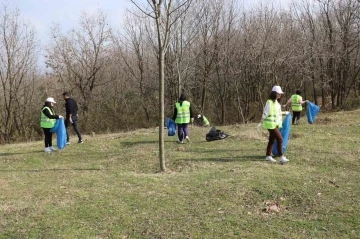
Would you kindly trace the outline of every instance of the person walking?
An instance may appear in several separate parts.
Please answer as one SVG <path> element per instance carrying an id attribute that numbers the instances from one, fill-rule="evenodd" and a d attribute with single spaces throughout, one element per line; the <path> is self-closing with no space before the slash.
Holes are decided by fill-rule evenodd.
<path id="1" fill-rule="evenodd" d="M 64 92 L 63 95 L 65 102 L 66 116 L 65 120 L 65 124 L 67 136 L 67 143 L 65 144 L 70 144 L 69 134 L 68 133 L 68 128 L 70 124 L 72 125 L 78 137 L 78 143 L 83 143 L 82 137 L 79 130 L 78 125 L 78 113 L 77 115 L 78 110 L 78 106 L 76 101 L 72 98 L 70 96 L 68 92 Z"/>
<path id="2" fill-rule="evenodd" d="M 269 134 L 269 138 L 266 150 L 266 161 L 273 162 L 277 162 L 271 155 L 273 146 L 277 140 L 277 145 L 278 155 L 280 158 L 280 163 L 286 163 L 289 161 L 283 154 L 282 146 L 283 138 L 279 130 L 282 126 L 282 122 L 281 107 L 280 103 L 278 102 L 282 95 L 284 94 L 280 86 L 274 86 L 270 94 L 263 111 L 262 118 L 260 122 L 259 126 L 263 125 L 264 128 L 268 130 Z"/>
<path id="3" fill-rule="evenodd" d="M 177 125 L 178 129 L 178 138 L 177 142 L 179 143 L 183 143 L 184 139 L 189 142 L 190 141 L 189 134 L 189 130 L 188 125 L 189 123 L 194 121 L 192 110 L 190 102 L 186 100 L 186 98 L 185 94 L 181 94 L 179 99 L 175 104 L 174 111 L 172 119 L 174 120 Z"/>
<path id="4" fill-rule="evenodd" d="M 48 97 L 46 100 L 44 105 L 41 110 L 41 114 L 40 125 L 43 130 L 45 138 L 44 137 L 45 148 L 45 152 L 48 153 L 58 150 L 52 146 L 52 135 L 53 133 L 49 130 L 55 126 L 56 120 L 57 119 L 62 118 L 64 117 L 60 115 L 56 115 L 54 110 L 53 107 L 56 102 L 55 101 L 53 97 Z"/>
<path id="5" fill-rule="evenodd" d="M 302 105 L 307 102 L 308 102 L 308 100 L 304 101 L 303 100 L 301 96 L 301 92 L 298 88 L 298 90 L 296 90 L 295 94 L 290 97 L 285 105 L 283 105 L 283 107 L 287 107 L 288 104 L 291 104 L 291 109 L 293 113 L 292 120 L 292 125 L 296 124 L 300 124 L 300 118 L 302 110 Z"/>

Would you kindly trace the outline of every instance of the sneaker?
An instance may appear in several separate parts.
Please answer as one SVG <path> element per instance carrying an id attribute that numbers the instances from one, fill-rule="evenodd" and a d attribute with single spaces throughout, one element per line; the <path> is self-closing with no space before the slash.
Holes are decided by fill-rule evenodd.
<path id="1" fill-rule="evenodd" d="M 70 145 L 71 143 L 72 142 L 68 141 L 67 140 L 66 145 Z"/>
<path id="2" fill-rule="evenodd" d="M 272 162 L 276 162 L 276 160 L 271 156 L 266 156 L 266 161 Z"/>
<path id="3" fill-rule="evenodd" d="M 280 163 L 283 163 L 281 164 L 286 163 L 290 161 L 284 156 L 281 156 Z"/>
<path id="4" fill-rule="evenodd" d="M 51 147 L 46 147 L 44 151 L 47 153 L 51 153 L 53 151 L 49 148 Z"/>
<path id="5" fill-rule="evenodd" d="M 187 136 L 186 135 L 185 140 L 188 142 L 190 142 L 190 138 Z"/>
<path id="6" fill-rule="evenodd" d="M 175 142 L 182 144 L 185 142 L 178 140 Z"/>
<path id="7" fill-rule="evenodd" d="M 79 140 L 78 143 L 81 144 L 83 143 L 83 140 Z"/>
<path id="8" fill-rule="evenodd" d="M 57 149 L 52 146 L 48 148 L 52 151 L 57 151 Z"/>

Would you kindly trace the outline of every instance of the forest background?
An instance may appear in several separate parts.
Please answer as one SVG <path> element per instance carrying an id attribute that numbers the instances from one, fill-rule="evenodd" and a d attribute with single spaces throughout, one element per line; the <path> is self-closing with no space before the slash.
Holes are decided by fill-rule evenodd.
<path id="1" fill-rule="evenodd" d="M 215 126 L 259 121 L 264 104 L 273 85 L 281 85 L 285 94 L 283 103 L 299 88 L 303 97 L 321 106 L 322 110 L 347 110 L 359 107 L 360 40 L 359 36 L 360 4 L 358 0 L 325 0 L 293 1 L 286 10 L 270 4 L 260 4 L 250 10 L 244 10 L 237 1 L 219 0 L 193 0 L 174 23 L 169 34 L 169 43 L 165 56 L 165 117 L 172 116 L 173 106 L 181 92 L 185 93 L 192 104 L 195 113 L 203 113 Z M 47 96 L 53 96 L 58 102 L 55 109 L 58 114 L 65 114 L 62 96 L 63 91 L 69 91 L 79 104 L 80 127 L 84 134 L 122 131 L 159 126 L 159 97 L 156 23 L 153 19 L 146 17 L 141 10 L 135 7 L 125 16 L 120 30 L 114 30 L 108 22 L 106 13 L 100 9 L 92 14 L 83 13 L 79 19 L 78 25 L 70 30 L 63 32 L 59 25 L 55 25 L 50 29 L 52 41 L 41 50 L 35 30 L 30 23 L 21 19 L 21 10 L 2 2 L 0 12 L 0 138 L 2 143 L 38 140 L 43 136 L 39 123 L 41 108 Z M 45 73 L 39 65 L 39 61 L 43 58 L 46 65 Z"/>

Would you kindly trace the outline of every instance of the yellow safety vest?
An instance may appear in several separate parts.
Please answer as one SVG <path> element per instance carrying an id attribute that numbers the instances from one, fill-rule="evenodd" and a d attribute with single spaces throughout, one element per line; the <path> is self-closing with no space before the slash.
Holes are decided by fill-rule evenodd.
<path id="1" fill-rule="evenodd" d="M 41 117 L 40 126 L 43 128 L 53 128 L 55 126 L 56 120 L 57 119 L 51 119 L 46 116 L 43 112 L 44 109 L 48 109 L 51 115 L 54 115 L 52 110 L 49 107 L 45 106 L 41 111 Z"/>
<path id="2" fill-rule="evenodd" d="M 293 111 L 302 111 L 302 106 L 300 102 L 300 95 L 294 94 L 294 96 L 293 94 L 291 98 L 292 100 L 291 104 L 292 110 Z"/>
<path id="3" fill-rule="evenodd" d="M 204 115 L 203 118 L 203 126 L 209 126 L 210 124 L 210 123 L 206 117 Z"/>
<path id="4" fill-rule="evenodd" d="M 277 127 L 277 125 L 280 129 L 282 126 L 282 120 L 281 116 L 277 115 L 279 114 L 278 110 L 276 106 L 277 102 L 274 102 L 271 100 L 266 101 L 270 103 L 270 111 L 268 116 L 264 119 L 263 126 L 266 129 L 273 129 Z"/>
<path id="5" fill-rule="evenodd" d="M 177 109 L 177 116 L 175 120 L 175 123 L 180 124 L 189 123 L 190 121 L 190 102 L 186 101 L 183 101 L 181 107 L 179 102 L 178 101 L 175 105 Z"/>

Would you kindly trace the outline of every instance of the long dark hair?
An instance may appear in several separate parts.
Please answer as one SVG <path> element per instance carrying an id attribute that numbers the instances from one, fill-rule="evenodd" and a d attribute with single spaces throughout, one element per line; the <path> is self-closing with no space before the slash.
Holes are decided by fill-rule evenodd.
<path id="1" fill-rule="evenodd" d="M 277 98 L 277 92 L 275 91 L 271 91 L 269 95 L 268 99 L 273 101 L 274 103 Z"/>
<path id="2" fill-rule="evenodd" d="M 44 106 L 46 106 L 50 108 L 52 108 L 51 103 L 52 102 L 46 102 L 45 101 Z"/>

